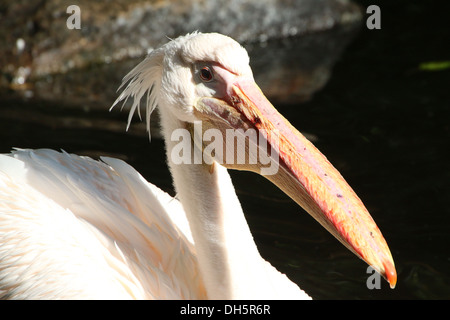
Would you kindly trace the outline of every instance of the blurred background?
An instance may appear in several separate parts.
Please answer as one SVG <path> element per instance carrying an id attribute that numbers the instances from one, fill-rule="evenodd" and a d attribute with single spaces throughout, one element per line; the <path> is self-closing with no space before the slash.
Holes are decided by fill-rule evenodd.
<path id="1" fill-rule="evenodd" d="M 450 131 L 450 25 L 448 21 L 450 2 L 442 0 L 417 1 L 275 0 L 173 0 L 127 1 L 1 0 L 0 10 L 0 152 L 5 153 L 14 148 L 51 148 L 98 158 L 102 155 L 118 157 L 133 165 L 145 178 L 173 195 L 172 183 L 165 162 L 163 143 L 158 132 L 158 115 L 153 115 L 152 139 L 150 143 L 143 124 L 136 118 L 129 131 L 125 132 L 127 112 L 117 109 L 107 112 L 116 97 L 122 77 L 151 50 L 173 38 L 193 31 L 218 32 L 231 36 L 247 48 L 257 83 L 282 114 L 320 149 L 343 175 L 363 201 L 385 236 L 394 258 L 398 274 L 397 287 L 392 291 L 384 280 L 380 289 L 368 290 L 366 265 L 346 249 L 291 200 L 264 178 L 251 173 L 231 172 L 235 186 L 261 254 L 315 299 L 450 299 L 450 214 L 448 205 L 450 170 L 448 158 Z M 72 15 L 65 10 L 72 4 L 80 7 L 81 29 L 67 29 L 67 19 Z M 376 5 L 381 9 L 380 29 L 368 29 L 366 23 L 372 14 L 365 12 L 369 5 Z"/>

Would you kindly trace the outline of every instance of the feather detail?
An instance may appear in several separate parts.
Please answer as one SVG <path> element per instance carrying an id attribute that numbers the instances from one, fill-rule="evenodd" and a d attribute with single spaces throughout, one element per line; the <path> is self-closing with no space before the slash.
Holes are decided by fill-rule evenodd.
<path id="1" fill-rule="evenodd" d="M 118 159 L 104 158 L 102 163 L 89 158 L 46 149 L 34 150 L 17 150 L 8 155 L 0 155 L 0 281 L 0 298 L 35 299 L 74 298 L 99 299 L 142 298 L 188 299 L 205 298 L 205 291 L 199 273 L 195 251 L 190 233 L 186 233 L 186 225 L 177 226 L 177 220 L 184 223 L 185 213 L 180 203 L 155 186 L 147 182 L 133 167 Z"/>
<path id="2" fill-rule="evenodd" d="M 130 96 L 133 100 L 129 113 L 126 130 L 128 131 L 134 114 L 137 109 L 139 118 L 142 119 L 140 111 L 140 103 L 145 94 L 146 98 L 146 102 L 145 106 L 146 112 L 146 121 L 147 129 L 150 138 L 150 118 L 151 114 L 158 105 L 158 95 L 160 90 L 163 68 L 164 46 L 149 53 L 147 57 L 127 74 L 123 79 L 118 91 L 124 88 L 120 95 L 113 104 L 110 111 L 120 102 L 123 101 L 121 109 L 122 110 Z"/>

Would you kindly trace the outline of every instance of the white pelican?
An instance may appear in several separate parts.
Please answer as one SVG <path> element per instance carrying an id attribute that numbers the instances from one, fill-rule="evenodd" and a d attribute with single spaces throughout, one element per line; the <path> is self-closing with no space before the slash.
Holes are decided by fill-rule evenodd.
<path id="1" fill-rule="evenodd" d="M 278 113 L 255 84 L 246 50 L 231 38 L 218 34 L 204 34 L 196 32 L 176 39 L 153 51 L 124 78 L 125 88 L 115 104 L 130 97 L 134 99 L 130 112 L 130 120 L 143 96 L 147 96 L 146 117 L 148 127 L 151 112 L 158 106 L 167 152 L 167 159 L 178 197 L 174 199 L 144 179 L 130 166 L 118 159 L 104 158 L 100 161 L 50 150 L 16 150 L 9 154 L 0 156 L 0 298 L 22 299 L 126 298 L 151 299 L 234 299 L 309 298 L 299 287 L 261 258 L 247 224 L 227 170 L 232 168 L 263 173 L 263 161 L 240 163 L 233 159 L 217 160 L 232 148 L 232 154 L 238 153 L 238 145 L 225 140 L 228 129 L 250 129 L 260 133 L 258 140 L 250 140 L 244 149 L 246 153 L 254 152 L 251 146 L 267 141 L 270 146 L 270 164 L 278 164 L 278 171 L 264 174 L 317 220 L 343 244 L 384 276 L 393 287 L 396 282 L 396 271 L 389 249 L 381 233 L 360 200 L 338 172 L 323 155 Z M 199 140 L 198 124 L 202 126 L 200 136 L 209 129 L 215 129 L 224 139 L 214 153 L 204 153 L 200 161 L 194 161 L 195 156 L 208 148 L 207 139 Z M 175 158 L 181 141 L 172 135 L 177 131 L 197 134 L 187 141 L 189 148 L 178 154 L 193 162 L 181 163 Z"/>

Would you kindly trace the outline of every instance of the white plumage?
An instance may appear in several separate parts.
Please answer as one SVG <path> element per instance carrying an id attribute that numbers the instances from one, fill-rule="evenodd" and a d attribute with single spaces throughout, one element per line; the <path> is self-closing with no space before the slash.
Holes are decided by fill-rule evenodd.
<path id="1" fill-rule="evenodd" d="M 142 298 L 205 298 L 191 244 L 173 222 L 178 220 L 190 239 L 182 207 L 178 201 L 146 181 L 130 166 L 118 159 L 103 158 L 104 163 L 84 157 L 43 149 L 39 150 L 16 150 L 9 156 L 1 155 L 0 222 L 0 275 L 0 296 L 4 298 L 35 299 L 70 298 Z M 191 290 L 196 283 L 199 290 Z M 173 221 L 168 212 L 172 213 Z"/>

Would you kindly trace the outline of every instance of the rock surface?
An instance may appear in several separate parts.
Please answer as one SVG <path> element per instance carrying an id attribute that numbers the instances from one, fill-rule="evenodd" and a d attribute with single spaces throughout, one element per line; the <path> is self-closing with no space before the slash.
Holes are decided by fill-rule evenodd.
<path id="1" fill-rule="evenodd" d="M 0 59 L 2 95 L 9 94 L 12 90 L 26 95 L 53 101 L 67 101 L 85 106 L 104 108 L 113 101 L 121 78 L 152 49 L 179 35 L 196 30 L 204 32 L 218 32 L 229 35 L 245 45 L 249 51 L 256 80 L 269 98 L 282 101 L 300 101 L 307 98 L 326 83 L 332 66 L 361 20 L 361 10 L 348 0 L 199 0 L 105 1 L 77 0 L 81 13 L 81 29 L 69 29 L 66 23 L 71 14 L 65 11 L 72 1 L 62 0 L 6 0 L 0 6 L 0 19 L 2 26 L 0 33 Z"/>

